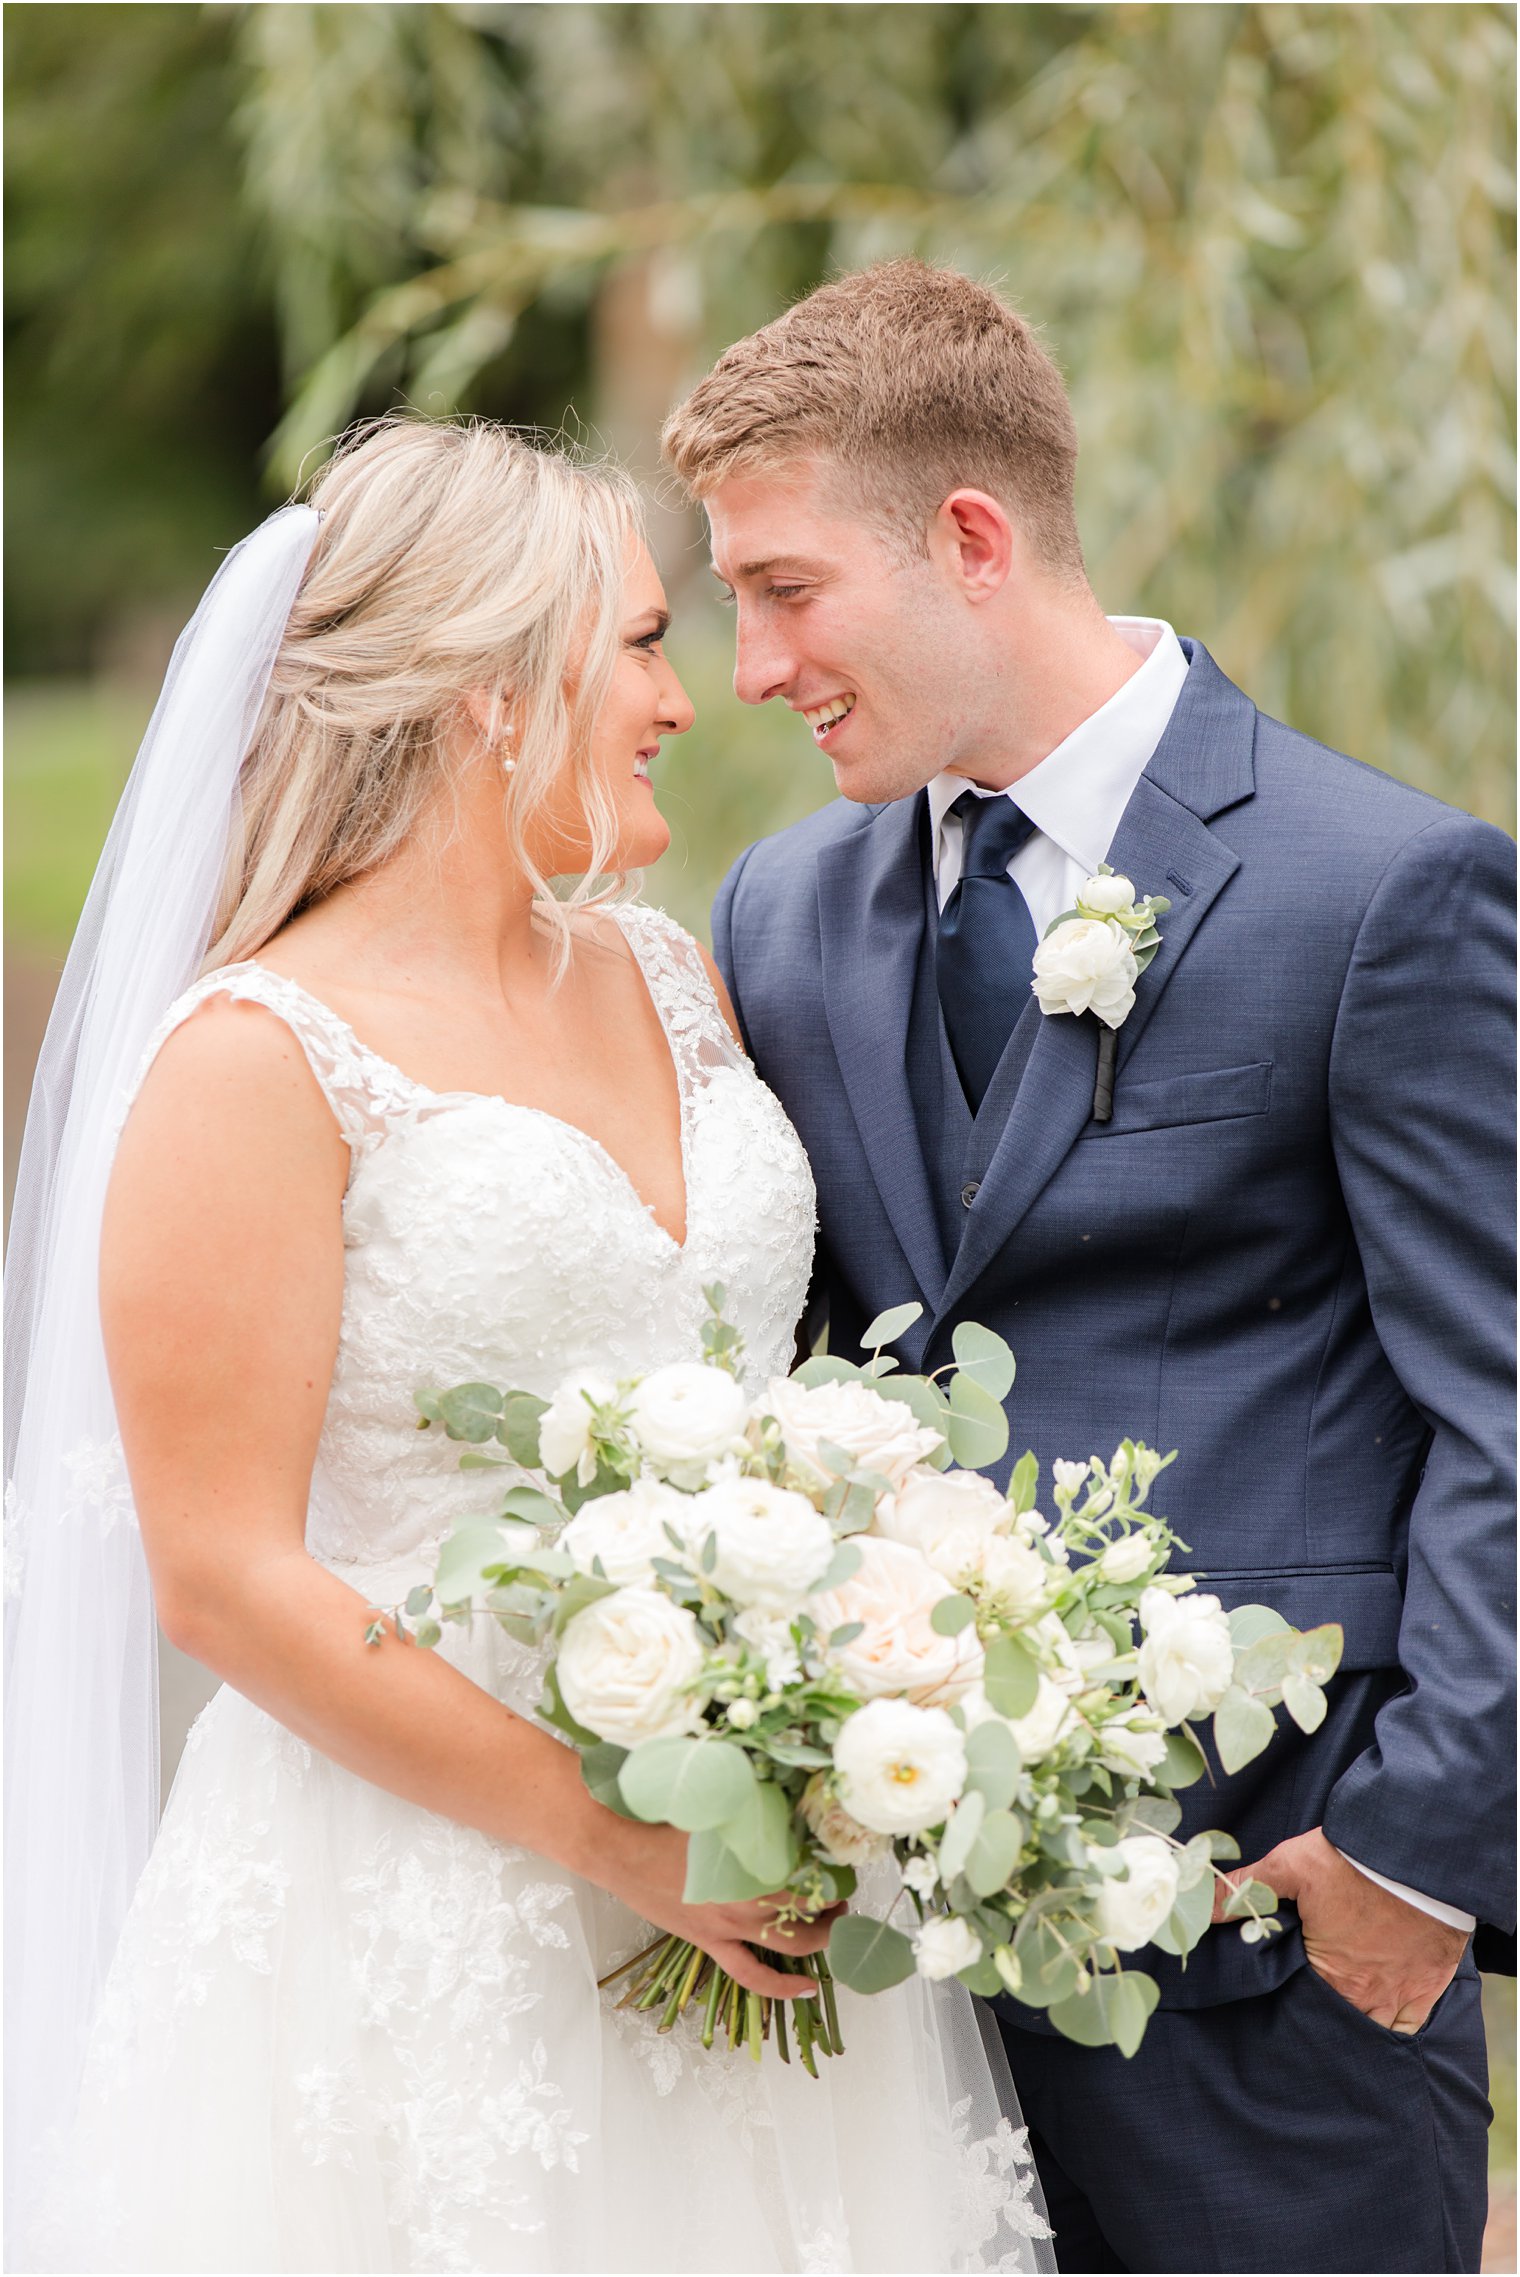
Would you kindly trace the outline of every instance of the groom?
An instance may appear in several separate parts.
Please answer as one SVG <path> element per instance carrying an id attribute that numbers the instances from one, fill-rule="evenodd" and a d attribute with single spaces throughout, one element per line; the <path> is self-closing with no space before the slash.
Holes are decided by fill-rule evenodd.
<path id="1" fill-rule="evenodd" d="M 1289 1725 L 1244 1773 L 1190 1790 L 1182 1832 L 1223 1824 L 1282 1899 L 1286 1933 L 1255 1947 L 1216 1927 L 1184 1970 L 1152 1952 L 1162 2003 L 1134 2060 L 1059 2039 L 1035 2008 L 996 2003 L 1066 2271 L 1474 2271 L 1485 2208 L 1485 2053 L 1470 1935 L 1476 1920 L 1512 1929 L 1511 1106 L 1513 846 L 1500 834 L 1261 715 L 1200 645 L 1155 620 L 1104 617 L 1086 580 L 1072 503 L 1076 434 L 1060 376 L 1024 321 L 992 290 L 905 260 L 836 280 L 724 355 L 667 424 L 669 458 L 709 514 L 715 570 L 737 598 L 737 694 L 802 712 L 843 798 L 740 859 L 715 907 L 715 946 L 754 1058 L 806 1141 L 820 1192 L 816 1308 L 832 1351 L 852 1356 L 877 1311 L 917 1297 L 925 1312 L 895 1348 L 910 1370 L 944 1365 L 958 1321 L 984 1321 L 1017 1349 L 1012 1430 L 1042 1461 L 1108 1451 L 1127 1430 L 1179 1455 L 1163 1500 L 1196 1570 L 1227 1604 L 1265 1600 L 1296 1626 L 1341 1622 L 1346 1648 L 1324 1725 L 1310 1738 Z M 1112 1115 L 1095 1116 L 1095 1018 L 1042 1010 L 1029 989 L 1035 943 L 1103 863 L 1171 906 L 1118 1037 Z"/>

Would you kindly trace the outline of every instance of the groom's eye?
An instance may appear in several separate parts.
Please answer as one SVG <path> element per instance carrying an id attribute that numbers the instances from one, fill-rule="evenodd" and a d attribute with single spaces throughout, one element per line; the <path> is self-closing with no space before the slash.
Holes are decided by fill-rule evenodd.
<path id="1" fill-rule="evenodd" d="M 773 584 L 768 589 L 768 597 L 782 600 L 792 598 L 804 591 L 804 587 L 797 584 L 787 585 Z"/>

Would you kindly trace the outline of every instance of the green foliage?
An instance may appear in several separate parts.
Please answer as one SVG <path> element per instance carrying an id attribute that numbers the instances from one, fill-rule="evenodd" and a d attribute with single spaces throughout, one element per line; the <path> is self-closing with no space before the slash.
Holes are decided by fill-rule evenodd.
<path id="1" fill-rule="evenodd" d="M 827 1950 L 829 1963 L 836 1978 L 857 1993 L 870 1994 L 889 1989 L 913 1975 L 915 1966 L 911 1942 L 902 1932 L 862 1914 L 845 1914 L 832 1924 Z"/>
<path id="2" fill-rule="evenodd" d="M 634 1815 L 647 1821 L 668 1823 L 688 1832 L 721 1828 L 745 1810 L 755 1790 L 754 1774 L 743 1750 L 720 1739 L 672 1738 L 648 1740 L 630 1752 L 618 1778 L 623 1797 Z"/>

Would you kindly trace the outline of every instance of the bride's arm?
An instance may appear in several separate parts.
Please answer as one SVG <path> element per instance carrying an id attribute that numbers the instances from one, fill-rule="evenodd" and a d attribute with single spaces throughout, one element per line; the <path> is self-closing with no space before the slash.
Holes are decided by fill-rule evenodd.
<path id="1" fill-rule="evenodd" d="M 545 1857 L 615 1893 L 647 1918 L 702 1945 L 739 1979 L 761 1991 L 794 1995 L 801 1980 L 768 1969 L 743 1942 L 764 1939 L 774 1905 L 683 1906 L 686 1837 L 623 1819 L 588 1795 L 573 1751 L 511 1712 L 438 1656 L 394 1640 L 365 1645 L 365 1601 L 305 1552 L 306 1503 L 337 1348 L 343 1288 L 342 1204 L 348 1157 L 325 1101 L 290 1031 L 261 1008 L 213 1001 L 168 1040 L 148 1076 L 123 1133 L 108 1195 L 102 1239 L 101 1312 L 108 1362 L 161 1624 L 170 1639 L 331 1759 L 393 1793 Z M 827 1935 L 826 1924 L 769 1937 L 790 1952 L 817 1949 Z"/>

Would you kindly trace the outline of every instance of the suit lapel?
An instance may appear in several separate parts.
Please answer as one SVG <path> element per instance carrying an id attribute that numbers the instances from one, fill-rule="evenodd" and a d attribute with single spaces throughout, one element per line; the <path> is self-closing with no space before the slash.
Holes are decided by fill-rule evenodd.
<path id="1" fill-rule="evenodd" d="M 873 821 L 824 850 L 818 861 L 819 912 L 825 1004 L 834 1050 L 873 1179 L 924 1301 L 933 1310 L 944 1282 L 944 1261 L 907 1073 L 909 1024 L 925 914 L 919 843 L 921 795 L 883 808 Z"/>
<path id="2" fill-rule="evenodd" d="M 1132 878 L 1138 892 L 1169 896 L 1173 906 L 1161 924 L 1162 944 L 1137 985 L 1135 1005 L 1118 1034 L 1119 1077 L 1210 906 L 1238 866 L 1238 857 L 1208 827 L 1208 817 L 1252 795 L 1255 708 L 1218 670 L 1200 644 L 1188 642 L 1189 675 L 1168 728 L 1127 805 L 1107 858 L 1116 872 Z M 1097 1053 L 1097 1029 L 1093 1019 L 1041 1014 L 1033 997 L 1022 1013 L 978 1118 L 978 1134 L 991 1152 L 940 1304 L 942 1317 L 954 1308 L 1005 1244 L 1090 1122 Z"/>

